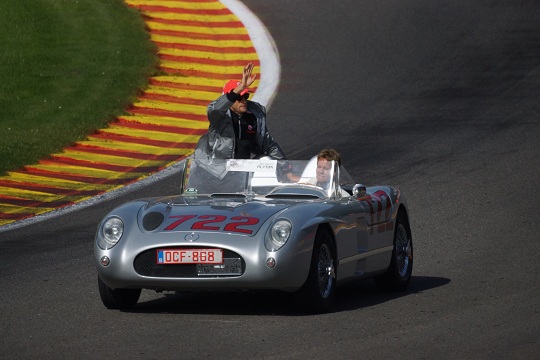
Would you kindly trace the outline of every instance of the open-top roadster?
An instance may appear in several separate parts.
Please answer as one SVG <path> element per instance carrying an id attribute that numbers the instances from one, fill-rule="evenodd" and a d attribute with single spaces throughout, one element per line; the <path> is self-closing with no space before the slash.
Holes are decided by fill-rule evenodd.
<path id="1" fill-rule="evenodd" d="M 250 290 L 259 289 L 280 290 L 293 293 L 304 309 L 319 312 L 331 308 L 337 284 L 373 277 L 384 288 L 399 290 L 406 288 L 411 278 L 413 259 L 413 249 L 408 210 L 403 194 L 396 188 L 389 186 L 366 187 L 355 183 L 343 167 L 331 162 L 330 180 L 323 184 L 317 181 L 317 158 L 310 161 L 242 160 L 215 161 L 204 164 L 189 158 L 184 169 L 180 195 L 142 199 L 123 204 L 110 212 L 99 224 L 95 240 L 95 255 L 101 299 L 107 308 L 128 308 L 137 304 L 142 288 L 160 291 L 223 290 Z"/>

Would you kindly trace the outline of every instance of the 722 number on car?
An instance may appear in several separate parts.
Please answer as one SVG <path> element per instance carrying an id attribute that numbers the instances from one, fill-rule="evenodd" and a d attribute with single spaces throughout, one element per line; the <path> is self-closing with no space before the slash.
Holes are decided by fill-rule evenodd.
<path id="1" fill-rule="evenodd" d="M 227 216 L 219 215 L 174 215 L 169 217 L 169 219 L 177 219 L 163 229 L 167 231 L 181 230 L 219 231 L 232 232 L 247 234 L 252 234 L 254 230 L 249 228 L 259 223 L 259 219 L 254 217 L 240 216 L 233 216 L 229 218 Z"/>

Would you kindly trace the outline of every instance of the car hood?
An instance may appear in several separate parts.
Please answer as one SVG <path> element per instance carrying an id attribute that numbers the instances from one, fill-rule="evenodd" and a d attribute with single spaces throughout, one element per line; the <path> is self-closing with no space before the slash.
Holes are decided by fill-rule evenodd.
<path id="1" fill-rule="evenodd" d="M 268 199 L 260 199 L 230 196 L 213 197 L 209 196 L 174 196 L 176 197 L 155 198 L 144 200 L 146 204 L 139 209 L 137 217 L 139 228 L 144 232 L 167 232 L 192 231 L 227 232 L 250 236 L 254 235 L 269 218 L 298 202 Z"/>

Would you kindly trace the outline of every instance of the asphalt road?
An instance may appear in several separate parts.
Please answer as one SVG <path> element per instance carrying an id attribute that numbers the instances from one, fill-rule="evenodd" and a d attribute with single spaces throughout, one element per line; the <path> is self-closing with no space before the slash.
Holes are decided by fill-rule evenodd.
<path id="1" fill-rule="evenodd" d="M 279 294 L 157 294 L 145 291 L 134 312 L 107 311 L 100 303 L 92 254 L 93 233 L 100 218 L 116 204 L 138 197 L 176 192 L 177 176 L 97 206 L 31 226 L 0 233 L 0 354 L 7 359 L 41 358 L 186 359 L 214 358 L 227 359 L 267 358 L 278 359 L 535 359 L 540 356 L 539 275 L 538 259 L 540 226 L 538 219 L 540 164 L 540 2 L 535 0 L 371 1 L 285 1 L 245 0 L 248 5 L 268 27 L 281 54 L 282 78 L 278 93 L 269 111 L 269 127 L 290 158 L 300 159 L 312 156 L 323 147 L 339 149 L 352 176 L 368 185 L 386 183 L 399 186 L 407 196 L 411 207 L 415 260 L 412 283 L 407 292 L 396 294 L 381 293 L 369 281 L 340 289 L 334 311 L 323 315 L 303 315 L 286 306 L 287 298 Z"/>

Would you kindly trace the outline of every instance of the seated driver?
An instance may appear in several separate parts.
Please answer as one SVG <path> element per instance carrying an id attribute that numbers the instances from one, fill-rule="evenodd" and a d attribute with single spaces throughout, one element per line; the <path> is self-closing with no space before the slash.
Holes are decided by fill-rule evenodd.
<path id="1" fill-rule="evenodd" d="M 335 162 L 336 166 L 341 166 L 341 159 L 340 155 L 336 150 L 332 149 L 323 149 L 318 153 L 317 158 L 316 178 L 309 181 L 307 183 L 321 187 L 325 190 L 329 188 L 332 177 L 332 165 L 331 161 Z M 351 196 L 348 193 L 340 188 L 339 190 L 342 197 Z"/>

